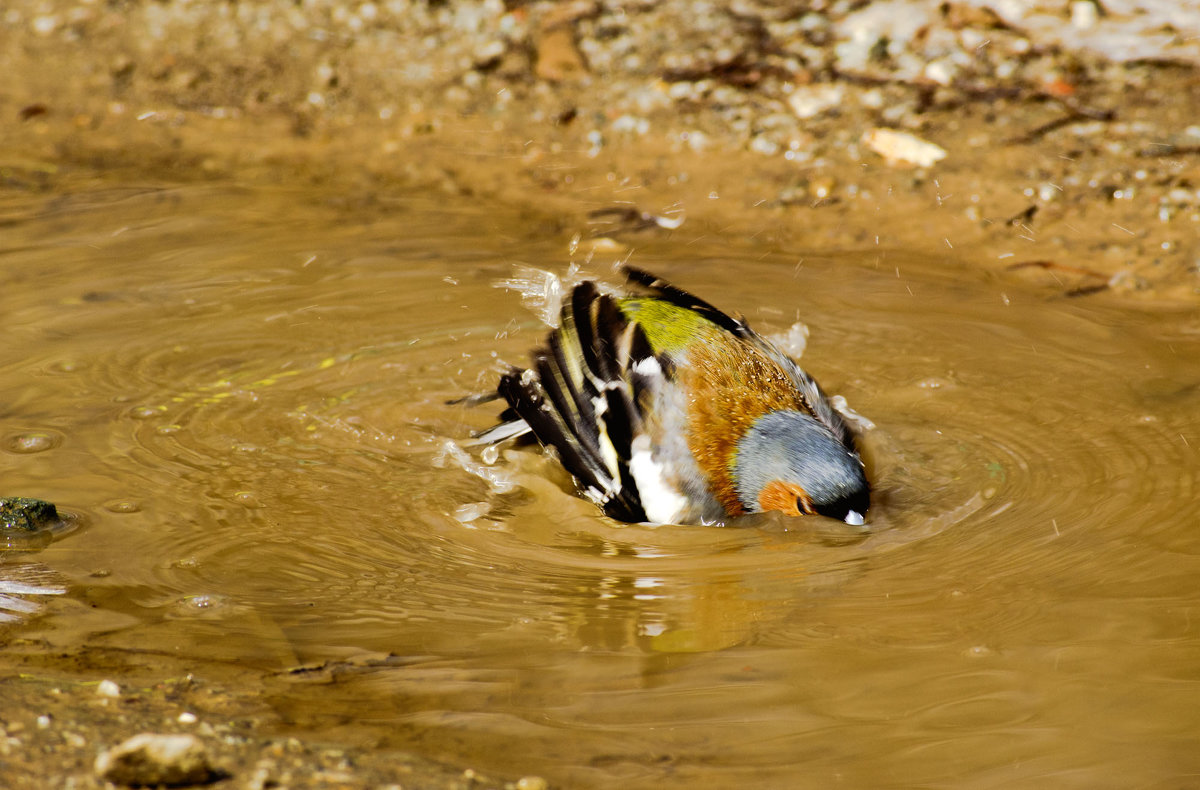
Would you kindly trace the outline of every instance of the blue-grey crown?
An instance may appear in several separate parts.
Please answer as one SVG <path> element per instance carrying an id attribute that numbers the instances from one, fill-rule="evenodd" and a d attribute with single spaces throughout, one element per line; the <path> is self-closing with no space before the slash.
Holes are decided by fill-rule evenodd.
<path id="1" fill-rule="evenodd" d="M 829 428 L 806 413 L 793 410 L 782 410 L 766 414 L 755 422 L 738 444 L 733 477 L 740 499 L 748 511 L 760 511 L 759 497 L 764 487 L 776 480 L 799 485 L 808 494 L 817 513 L 860 525 L 869 505 L 869 488 L 858 454 L 838 439 Z"/>

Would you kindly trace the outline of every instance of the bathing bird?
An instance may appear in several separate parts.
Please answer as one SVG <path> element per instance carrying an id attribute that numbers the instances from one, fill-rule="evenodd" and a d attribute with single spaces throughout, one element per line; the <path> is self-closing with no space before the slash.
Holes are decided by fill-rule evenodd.
<path id="1" fill-rule="evenodd" d="M 853 433 L 814 378 L 772 342 L 753 331 L 742 317 L 735 317 L 645 271 L 625 266 L 626 288 L 611 294 L 590 280 L 575 284 L 562 308 L 560 323 L 532 353 L 532 366 L 504 372 L 493 395 L 508 402 L 499 424 L 477 436 L 478 443 L 495 443 L 530 434 L 553 451 L 578 483 L 580 492 L 612 518 L 628 522 L 719 524 L 743 514 L 776 510 L 792 516 L 818 514 L 861 526 L 869 506 L 869 487 Z"/>

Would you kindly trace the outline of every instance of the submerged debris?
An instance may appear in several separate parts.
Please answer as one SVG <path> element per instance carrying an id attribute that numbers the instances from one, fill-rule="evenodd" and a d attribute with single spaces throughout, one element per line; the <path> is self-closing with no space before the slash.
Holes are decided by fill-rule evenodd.
<path id="1" fill-rule="evenodd" d="M 653 214 L 631 206 L 615 206 L 591 211 L 588 215 L 589 221 L 595 226 L 591 232 L 596 236 L 603 236 L 609 233 L 623 231 L 638 231 L 655 228 L 674 230 L 680 228 L 685 220 L 683 212 L 677 209 L 670 212 L 671 216 Z"/>

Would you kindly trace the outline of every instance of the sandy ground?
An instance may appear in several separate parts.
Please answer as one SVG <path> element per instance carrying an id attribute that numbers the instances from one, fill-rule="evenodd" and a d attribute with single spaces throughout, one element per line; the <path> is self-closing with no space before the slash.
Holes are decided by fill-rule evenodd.
<path id="1" fill-rule="evenodd" d="M 1200 293 L 1200 80 L 1200 5 L 1128 2 L 767 2 L 418 2 L 95 2 L 91 0 L 13 0 L 0 16 L 0 182 L 5 206 L 103 183 L 216 181 L 294 187 L 359 212 L 384 212 L 397 195 L 424 194 L 446 200 L 522 205 L 565 235 L 607 236 L 636 246 L 638 234 L 703 233 L 753 234 L 767 243 L 822 250 L 897 248 L 939 256 L 1057 296 L 1194 305 Z M 497 781 L 407 757 L 259 735 L 280 723 L 239 676 L 196 682 L 178 662 L 46 651 L 11 637 L 0 663 L 6 710 L 0 760 L 9 787 L 101 786 L 90 765 L 98 749 L 142 730 L 201 730 L 232 787 L 270 786 L 539 787 L 537 779 Z M 122 695 L 98 698 L 95 683 L 115 678 Z"/>

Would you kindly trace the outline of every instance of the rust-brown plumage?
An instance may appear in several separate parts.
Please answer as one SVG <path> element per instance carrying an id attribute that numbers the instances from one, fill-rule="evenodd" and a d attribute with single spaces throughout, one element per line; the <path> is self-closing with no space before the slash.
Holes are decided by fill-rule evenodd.
<path id="1" fill-rule="evenodd" d="M 734 483 L 732 466 L 736 461 L 736 447 L 750 427 L 764 414 L 781 409 L 811 410 L 781 365 L 744 340 L 730 338 L 724 343 L 697 343 L 690 351 L 690 365 L 681 372 L 682 384 L 689 393 L 688 423 L 689 429 L 689 446 L 698 464 L 708 477 L 715 496 L 731 515 L 745 513 Z"/>

